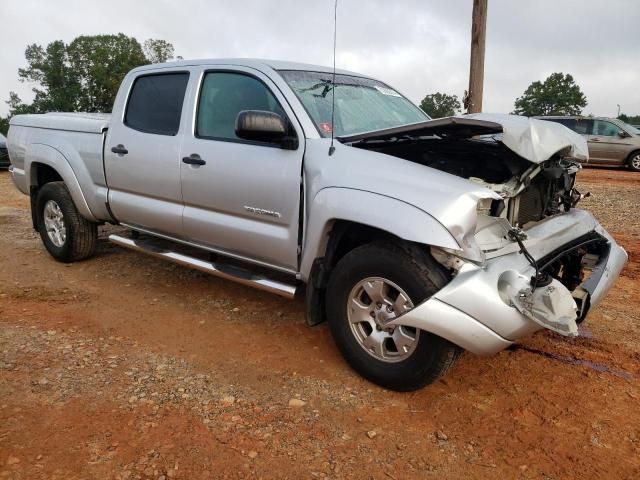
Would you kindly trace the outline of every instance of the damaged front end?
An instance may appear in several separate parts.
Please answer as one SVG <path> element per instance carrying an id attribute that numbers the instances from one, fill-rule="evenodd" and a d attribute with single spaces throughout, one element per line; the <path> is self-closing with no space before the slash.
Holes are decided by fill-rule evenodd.
<path id="1" fill-rule="evenodd" d="M 513 270 L 505 271 L 498 279 L 498 292 L 505 303 L 510 304 L 521 313 L 541 326 L 561 334 L 572 336 L 577 335 L 577 323 L 583 320 L 591 305 L 590 299 L 596 285 L 604 269 L 611 246 L 605 237 L 593 231 L 574 240 L 539 259 L 527 258 L 535 272 L 529 277 Z M 522 242 L 520 253 L 530 255 Z"/>
<path id="2" fill-rule="evenodd" d="M 549 218 L 529 228 L 522 242 L 537 268 L 525 257 L 516 241 L 495 252 L 481 264 L 464 259 L 442 249 L 432 249 L 433 256 L 452 271 L 452 280 L 433 296 L 412 310 L 394 320 L 389 326 L 402 325 L 418 328 L 434 333 L 476 354 L 491 354 L 506 348 L 514 341 L 544 327 L 564 335 L 576 335 L 578 322 L 600 301 L 615 282 L 627 260 L 626 252 L 603 229 L 588 211 L 573 209 L 565 214 Z"/>
<path id="3" fill-rule="evenodd" d="M 467 232 L 460 250 L 432 248 L 432 255 L 450 271 L 452 278 L 449 284 L 419 306 L 390 322 L 389 326 L 402 325 L 418 328 L 437 334 L 473 352 L 487 354 L 501 350 L 517 339 L 543 327 L 564 335 L 577 335 L 577 325 L 613 284 L 627 260 L 626 254 L 589 213 L 575 208 L 583 196 L 575 188 L 576 175 L 587 152 L 584 139 L 560 125 L 510 116 L 473 115 L 458 118 L 442 119 L 397 129 L 340 139 L 351 145 L 402 158 L 464 178 L 493 192 L 493 197 L 478 200 L 475 230 Z"/>

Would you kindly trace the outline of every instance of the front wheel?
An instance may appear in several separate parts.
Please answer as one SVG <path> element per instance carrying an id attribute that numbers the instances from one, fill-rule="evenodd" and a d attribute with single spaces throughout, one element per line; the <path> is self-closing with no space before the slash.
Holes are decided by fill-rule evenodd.
<path id="1" fill-rule="evenodd" d="M 385 243 L 373 243 L 356 248 L 343 257 L 332 272 L 327 290 L 327 312 L 330 329 L 338 347 L 350 365 L 360 374 L 371 381 L 392 390 L 407 391 L 418 389 L 434 381 L 441 376 L 453 365 L 461 350 L 446 340 L 428 332 L 409 327 L 400 326 L 393 328 L 385 328 L 385 323 L 418 305 L 435 293 L 446 284 L 447 279 L 442 269 L 427 252 L 416 246 Z"/>
<path id="2" fill-rule="evenodd" d="M 52 182 L 46 184 L 39 190 L 35 204 L 38 230 L 44 245 L 47 250 L 56 260 L 67 263 L 81 260 L 90 257 L 95 251 L 97 240 L 97 225 L 81 216 L 75 206 L 68 190 L 63 182 Z"/>

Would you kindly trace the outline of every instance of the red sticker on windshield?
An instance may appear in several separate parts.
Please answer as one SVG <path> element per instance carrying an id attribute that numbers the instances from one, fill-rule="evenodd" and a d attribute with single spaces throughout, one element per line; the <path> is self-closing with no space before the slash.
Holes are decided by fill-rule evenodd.
<path id="1" fill-rule="evenodd" d="M 320 122 L 319 125 L 320 129 L 325 132 L 327 133 L 331 133 L 332 131 L 332 127 L 331 123 L 327 122 Z"/>

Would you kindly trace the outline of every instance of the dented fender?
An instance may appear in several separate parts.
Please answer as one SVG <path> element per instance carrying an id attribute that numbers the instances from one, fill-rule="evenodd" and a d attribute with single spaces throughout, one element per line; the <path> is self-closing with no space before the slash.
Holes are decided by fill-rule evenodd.
<path id="1" fill-rule="evenodd" d="M 343 220 L 361 224 L 380 229 L 408 241 L 421 243 L 456 250 L 460 249 L 459 243 L 449 230 L 425 211 L 403 201 L 373 192 L 341 187 L 330 187 L 322 190 L 316 195 L 310 208 L 300 273 L 305 281 L 308 277 L 314 260 L 323 256 L 331 229 L 335 221 Z"/>

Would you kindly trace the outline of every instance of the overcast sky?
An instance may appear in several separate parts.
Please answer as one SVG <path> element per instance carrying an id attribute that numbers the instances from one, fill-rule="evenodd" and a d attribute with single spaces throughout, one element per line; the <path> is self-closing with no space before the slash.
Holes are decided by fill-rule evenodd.
<path id="1" fill-rule="evenodd" d="M 31 100 L 30 85 L 18 82 L 17 69 L 25 66 L 24 51 L 28 44 L 36 43 L 44 45 L 58 38 L 69 43 L 75 36 L 121 32 L 137 38 L 141 43 L 148 38 L 166 39 L 175 46 L 176 54 L 186 58 L 254 57 L 282 59 L 327 65 L 332 63 L 333 0 L 0 0 L 0 115 L 7 114 L 6 100 L 11 90 L 18 92 L 24 100 Z M 640 114 L 640 0 L 489 0 L 488 27 L 485 69 L 484 112 L 511 112 L 514 101 L 532 81 L 541 80 L 556 71 L 571 73 L 589 101 L 584 113 L 615 117 L 619 103 L 624 114 Z M 470 28 L 472 0 L 340 0 L 338 11 L 337 66 L 374 76 L 393 86 L 416 102 L 429 93 L 439 91 L 462 96 L 468 81 Z"/>

